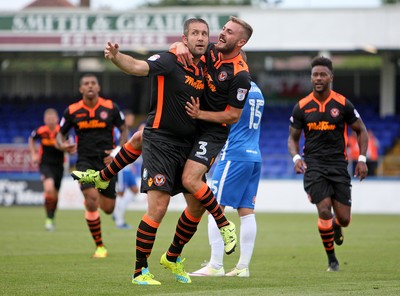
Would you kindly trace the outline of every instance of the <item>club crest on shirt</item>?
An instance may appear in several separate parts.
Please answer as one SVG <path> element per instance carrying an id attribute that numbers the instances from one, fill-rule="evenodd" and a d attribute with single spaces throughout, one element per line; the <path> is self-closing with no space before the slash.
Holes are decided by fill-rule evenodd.
<path id="1" fill-rule="evenodd" d="M 161 186 L 165 184 L 165 176 L 161 174 L 157 174 L 154 178 L 154 184 L 157 186 Z"/>
<path id="2" fill-rule="evenodd" d="M 237 94 L 237 100 L 242 101 L 245 99 L 247 93 L 247 89 L 239 88 L 238 87 Z"/>
<path id="3" fill-rule="evenodd" d="M 330 111 L 330 115 L 334 118 L 338 117 L 340 113 L 338 109 L 336 108 L 332 108 Z"/>
<path id="4" fill-rule="evenodd" d="M 225 81 L 227 79 L 228 75 L 226 71 L 223 71 L 219 73 L 218 78 L 219 81 Z"/>
<path id="5" fill-rule="evenodd" d="M 102 111 L 101 113 L 100 111 L 100 118 L 104 120 L 106 120 L 108 117 L 108 113 L 106 111 Z"/>

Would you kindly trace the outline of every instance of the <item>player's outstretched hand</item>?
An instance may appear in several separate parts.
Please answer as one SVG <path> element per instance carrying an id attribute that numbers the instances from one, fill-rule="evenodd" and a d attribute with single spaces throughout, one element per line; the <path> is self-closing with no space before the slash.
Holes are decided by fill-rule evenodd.
<path id="1" fill-rule="evenodd" d="M 112 59 L 116 58 L 116 57 L 119 52 L 119 45 L 116 43 L 114 44 L 110 42 L 108 42 L 106 47 L 104 51 L 104 55 L 106 59 L 112 60 Z"/>

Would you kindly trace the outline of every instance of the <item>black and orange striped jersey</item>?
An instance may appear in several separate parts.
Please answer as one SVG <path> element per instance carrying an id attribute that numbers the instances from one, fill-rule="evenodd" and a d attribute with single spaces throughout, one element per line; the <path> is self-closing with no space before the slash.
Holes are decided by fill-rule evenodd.
<path id="1" fill-rule="evenodd" d="M 193 138 L 196 132 L 196 121 L 187 114 L 185 108 L 187 102 L 190 101 L 191 96 L 195 98 L 197 97 L 202 98 L 204 89 L 203 70 L 195 65 L 188 67 L 184 67 L 177 59 L 176 55 L 172 52 L 164 52 L 166 53 L 155 54 L 146 60 L 149 66 L 149 75 L 152 79 L 152 87 L 150 107 L 147 120 L 146 129 L 152 129 L 153 132 L 161 136 L 165 135 L 167 140 L 180 139 L 178 140 Z"/>
<path id="2" fill-rule="evenodd" d="M 31 131 L 30 137 L 36 141 L 40 141 L 40 145 L 39 154 L 41 155 L 41 159 L 40 164 L 53 165 L 63 165 L 64 159 L 64 152 L 60 150 L 55 147 L 56 143 L 56 136 L 61 127 L 57 125 L 55 130 L 51 131 L 47 125 L 43 125 Z"/>
<path id="3" fill-rule="evenodd" d="M 248 66 L 240 54 L 233 58 L 228 60 L 221 60 L 221 54 L 215 48 L 215 44 L 209 44 L 206 55 L 204 55 L 205 69 L 205 80 L 206 84 L 204 100 L 201 103 L 201 109 L 208 111 L 224 111 L 230 106 L 241 109 L 244 107 L 250 87 L 250 83 L 251 79 Z M 229 134 L 229 126 L 223 125 L 223 130 Z M 211 126 L 222 126 L 218 124 L 207 122 L 206 125 Z"/>
<path id="4" fill-rule="evenodd" d="M 60 131 L 65 137 L 71 128 L 74 128 L 78 147 L 78 157 L 106 157 L 104 150 L 110 150 L 115 147 L 114 134 L 114 127 L 118 127 L 118 128 L 124 124 L 124 118 L 117 104 L 110 100 L 99 97 L 98 102 L 94 108 L 90 108 L 84 104 L 84 100 L 81 100 L 68 106 L 64 113 L 60 123 Z"/>
<path id="5" fill-rule="evenodd" d="M 302 129 L 304 133 L 305 142 L 303 152 L 305 159 L 331 161 L 338 161 L 342 160 L 347 162 L 347 156 L 346 152 L 347 142 L 348 126 L 354 123 L 360 116 L 350 101 L 340 94 L 333 91 L 331 91 L 329 98 L 323 103 L 319 102 L 312 93 L 298 102 L 294 107 L 290 121 L 291 128 Z"/>

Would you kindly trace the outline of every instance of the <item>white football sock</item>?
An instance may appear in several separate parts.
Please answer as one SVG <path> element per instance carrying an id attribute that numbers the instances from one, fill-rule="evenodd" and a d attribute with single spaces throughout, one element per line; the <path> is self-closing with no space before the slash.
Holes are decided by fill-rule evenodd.
<path id="1" fill-rule="evenodd" d="M 257 230 L 257 226 L 255 216 L 255 214 L 252 214 L 240 217 L 241 224 L 240 225 L 240 257 L 238 263 L 236 267 L 239 269 L 248 268 L 250 263 L 255 243 L 256 236 Z"/>
<path id="2" fill-rule="evenodd" d="M 114 210 L 113 214 L 115 221 L 116 226 L 121 226 L 125 224 L 125 213 L 127 209 L 130 202 L 131 202 L 133 193 L 131 193 L 129 189 L 126 189 L 122 197 L 118 196 L 116 197 L 116 201 Z"/>
<path id="3" fill-rule="evenodd" d="M 211 248 L 210 266 L 215 269 L 219 269 L 224 266 L 223 265 L 224 247 L 224 243 L 220 232 L 212 215 L 208 214 L 208 233 L 209 241 Z"/>

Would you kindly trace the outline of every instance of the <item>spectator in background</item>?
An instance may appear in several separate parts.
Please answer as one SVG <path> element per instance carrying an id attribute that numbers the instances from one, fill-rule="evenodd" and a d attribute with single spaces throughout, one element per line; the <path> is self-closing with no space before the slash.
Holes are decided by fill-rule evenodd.
<path id="1" fill-rule="evenodd" d="M 60 124 L 60 130 L 56 138 L 59 146 L 65 151 L 69 152 L 75 144 L 71 144 L 66 138 L 70 130 L 74 128 L 77 139 L 78 158 L 76 165 L 77 169 L 84 170 L 91 168 L 99 170 L 112 161 L 114 156 L 118 153 L 118 147 L 115 147 L 114 134 L 114 126 L 120 130 L 119 145 L 124 145 L 127 140 L 127 128 L 126 128 L 123 115 L 117 104 L 107 99 L 100 97 L 100 86 L 97 77 L 92 74 L 85 74 L 80 80 L 79 90 L 82 95 L 82 99 L 75 103 L 70 104 L 66 109 Z M 116 178 L 110 179 L 110 185 L 107 189 L 101 190 L 96 189 L 93 184 L 81 184 L 81 189 L 83 193 L 85 201 L 85 216 L 87 224 L 93 239 L 96 245 L 96 250 L 93 256 L 95 258 L 103 258 L 107 257 L 108 253 L 103 243 L 102 236 L 100 214 L 98 210 L 100 208 L 107 214 L 111 214 L 114 210 L 116 195 L 115 186 Z"/>
<path id="2" fill-rule="evenodd" d="M 58 194 L 61 184 L 64 168 L 64 152 L 57 147 L 56 140 L 56 135 L 60 128 L 59 123 L 59 117 L 57 112 L 54 108 L 45 109 L 44 116 L 44 125 L 41 126 L 33 130 L 30 135 L 28 141 L 32 161 L 35 165 L 39 165 L 39 169 L 44 191 L 44 205 L 46 212 L 45 229 L 49 231 L 55 231 L 55 226 L 54 219 L 58 201 Z M 40 148 L 38 149 L 36 142 L 40 140 Z"/>
<path id="3" fill-rule="evenodd" d="M 372 131 L 373 130 L 368 130 L 368 143 L 367 160 L 368 174 L 372 176 L 376 176 L 377 172 L 378 163 L 379 157 L 379 142 Z M 349 135 L 348 142 L 348 155 L 349 159 L 352 163 L 352 171 L 356 167 L 357 161 L 360 154 L 359 151 L 359 147 L 357 141 L 357 135 L 353 132 Z"/>

